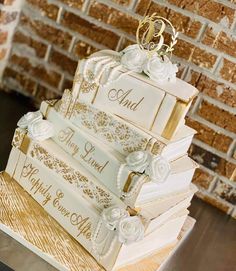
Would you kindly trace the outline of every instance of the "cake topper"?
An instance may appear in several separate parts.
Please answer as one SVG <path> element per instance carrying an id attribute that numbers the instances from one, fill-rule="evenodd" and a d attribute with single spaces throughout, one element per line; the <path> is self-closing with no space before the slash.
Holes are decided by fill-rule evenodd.
<path id="1" fill-rule="evenodd" d="M 149 77 L 152 80 L 158 83 L 163 84 L 170 82 L 175 82 L 178 69 L 176 64 L 173 64 L 168 56 L 171 56 L 174 49 L 174 46 L 177 42 L 178 33 L 173 26 L 170 21 L 154 13 L 150 16 L 146 16 L 143 20 L 139 20 L 139 25 L 137 29 L 136 36 L 137 44 L 130 45 L 118 53 L 106 50 L 104 52 L 95 54 L 83 62 L 80 69 L 86 82 L 100 86 L 105 87 L 112 82 L 118 81 L 124 76 L 133 72 L 142 73 Z M 169 44 L 166 39 L 169 39 L 168 34 L 164 35 L 165 31 L 171 32 Z M 123 68 L 127 69 L 122 72 L 119 71 Z"/>
<path id="2" fill-rule="evenodd" d="M 178 33 L 173 26 L 170 21 L 163 17 L 157 15 L 157 13 L 153 13 L 153 14 L 144 18 L 144 19 L 139 21 L 139 25 L 136 32 L 136 39 L 137 43 L 141 49 L 147 51 L 151 55 L 157 53 L 159 56 L 164 55 L 171 54 L 174 49 L 175 44 L 177 43 L 177 39 Z M 171 31 L 171 35 L 169 44 L 165 43 L 164 33 L 167 28 Z"/>

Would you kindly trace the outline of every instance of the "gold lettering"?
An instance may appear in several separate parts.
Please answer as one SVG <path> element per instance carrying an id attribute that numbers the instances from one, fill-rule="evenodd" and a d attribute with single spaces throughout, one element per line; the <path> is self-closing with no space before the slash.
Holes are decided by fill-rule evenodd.
<path id="1" fill-rule="evenodd" d="M 81 158 L 84 159 L 82 160 L 92 167 L 99 173 L 101 174 L 102 172 L 105 168 L 108 165 L 109 161 L 107 161 L 103 164 L 101 164 L 94 159 L 93 159 L 92 155 L 94 155 L 95 149 L 96 151 L 94 144 L 93 146 L 90 142 L 86 142 L 84 146 L 84 148 L 85 154 L 81 154 Z"/>
<path id="2" fill-rule="evenodd" d="M 120 105 L 129 109 L 133 111 L 139 110 L 138 109 L 138 108 L 144 99 L 144 97 L 143 97 L 139 100 L 135 102 L 135 101 L 130 100 L 129 96 L 133 90 L 132 89 L 125 91 L 121 89 L 118 90 L 114 88 L 108 92 L 108 99 L 113 102 L 113 101 L 117 101 Z"/>
<path id="3" fill-rule="evenodd" d="M 52 186 L 51 185 L 49 186 L 44 184 L 39 177 L 35 176 L 36 175 L 39 173 L 39 169 L 35 168 L 30 162 L 29 164 L 24 166 L 22 172 L 21 176 L 28 179 L 28 180 L 31 184 L 31 186 L 30 190 L 34 195 L 39 193 L 41 195 L 45 198 L 44 199 L 42 203 L 43 206 L 47 204 L 51 199 L 51 197 L 50 190 Z"/>
<path id="4" fill-rule="evenodd" d="M 90 239 L 91 237 L 91 222 L 89 221 L 89 217 L 84 218 L 79 214 L 73 213 L 70 218 L 70 221 L 72 225 L 77 226 L 77 228 L 79 232 L 77 236 L 77 237 L 81 235 L 81 234 L 85 236 L 86 239 Z"/>
<path id="5" fill-rule="evenodd" d="M 79 151 L 79 146 L 73 142 L 72 143 L 72 138 L 74 135 L 75 131 L 69 127 L 65 129 L 60 131 L 58 135 L 58 139 L 62 142 L 64 142 L 66 146 L 68 146 L 72 151 L 72 156 L 75 156 Z"/>
<path id="6" fill-rule="evenodd" d="M 60 212 L 62 216 L 67 217 L 71 216 L 70 215 L 70 211 L 68 210 L 64 207 L 63 206 L 60 202 L 60 200 L 64 198 L 64 193 L 59 190 L 56 192 L 56 196 L 57 196 L 53 201 L 53 206 Z"/>

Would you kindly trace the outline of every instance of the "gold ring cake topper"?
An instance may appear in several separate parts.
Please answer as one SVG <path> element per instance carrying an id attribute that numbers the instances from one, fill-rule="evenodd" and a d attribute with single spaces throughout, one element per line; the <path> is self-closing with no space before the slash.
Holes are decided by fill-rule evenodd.
<path id="1" fill-rule="evenodd" d="M 136 32 L 136 37 L 137 43 L 142 50 L 148 51 L 150 55 L 152 55 L 156 53 L 161 56 L 164 55 L 171 54 L 174 49 L 175 44 L 177 43 L 177 39 L 178 33 L 173 26 L 170 21 L 163 17 L 159 16 L 155 13 L 151 14 L 153 15 L 147 16 L 144 19 L 139 21 L 139 25 Z M 171 30 L 171 39 L 169 44 L 165 43 L 164 35 L 163 34 L 167 27 Z"/>

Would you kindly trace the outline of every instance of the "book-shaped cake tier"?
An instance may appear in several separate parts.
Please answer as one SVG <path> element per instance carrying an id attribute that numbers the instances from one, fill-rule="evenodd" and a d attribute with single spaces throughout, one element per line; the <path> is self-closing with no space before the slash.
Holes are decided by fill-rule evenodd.
<path id="1" fill-rule="evenodd" d="M 24 246 L 29 249 L 56 268 L 61 271 L 105 271 L 88 252 L 73 238 L 51 217 L 48 214 L 27 192 L 23 190 L 17 182 L 9 177 L 6 173 L 2 172 L 0 175 L 0 192 L 1 196 L 0 200 L 1 206 L 0 229 L 1 230 L 15 239 Z M 188 216 L 185 222 L 178 237 L 177 241 L 156 252 L 152 255 L 139 261 L 119 269 L 116 271 L 156 271 L 163 267 L 171 256 L 185 239 L 194 226 L 195 220 Z M 19 267 L 16 263 L 9 262 L 9 266 L 15 270 Z M 15 257 L 13 253 L 11 257 Z"/>
<path id="2" fill-rule="evenodd" d="M 116 52 L 109 50 L 105 50 L 95 53 L 88 58 L 80 61 L 75 75 L 72 93 L 74 103 L 81 102 L 94 105 L 95 107 L 116 115 L 128 121 L 144 128 L 167 139 L 171 139 L 183 124 L 185 116 L 193 100 L 196 96 L 198 92 L 196 88 L 176 77 L 176 74 L 178 70 L 177 65 L 171 63 L 170 57 L 176 43 L 178 34 L 169 21 L 155 14 L 139 22 L 139 27 L 137 31 L 137 44 L 131 45 L 120 52 Z M 170 44 L 166 44 L 164 38 L 164 33 L 165 27 L 169 28 L 172 33 Z"/>
<path id="3" fill-rule="evenodd" d="M 154 14 L 141 21 L 137 33 L 137 44 L 128 47 L 119 53 L 111 51 L 102 51 L 86 59 L 79 62 L 72 90 L 65 90 L 61 99 L 42 102 L 39 111 L 27 113 L 20 119 L 12 141 L 12 147 L 5 173 L 8 177 L 20 184 L 28 194 L 78 242 L 105 270 L 116 270 L 150 256 L 176 242 L 189 212 L 188 207 L 197 188 L 190 182 L 198 165 L 186 154 L 196 131 L 184 125 L 184 118 L 192 100 L 197 94 L 197 90 L 176 77 L 177 67 L 171 63 L 170 57 L 177 35 L 171 23 L 164 18 Z M 171 44 L 167 45 L 164 41 L 163 31 L 166 25 L 172 32 Z"/>

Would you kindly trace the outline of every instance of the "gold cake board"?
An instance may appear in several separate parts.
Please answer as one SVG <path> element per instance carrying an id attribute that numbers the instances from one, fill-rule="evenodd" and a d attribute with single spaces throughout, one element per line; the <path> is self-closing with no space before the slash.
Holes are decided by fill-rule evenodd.
<path id="1" fill-rule="evenodd" d="M 94 258 L 73 238 L 50 216 L 46 212 L 15 180 L 10 178 L 5 172 L 0 172 L 0 229 L 7 234 L 29 249 L 59 270 L 64 271 L 105 271 L 102 267 L 98 265 Z M 168 246 L 152 255 L 145 258 L 134 264 L 131 264 L 118 270 L 120 271 L 155 271 L 159 270 L 180 244 L 194 226 L 195 221 L 192 217 L 188 217 L 176 243 Z"/>

